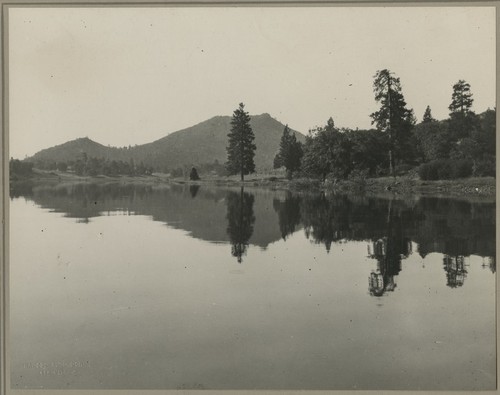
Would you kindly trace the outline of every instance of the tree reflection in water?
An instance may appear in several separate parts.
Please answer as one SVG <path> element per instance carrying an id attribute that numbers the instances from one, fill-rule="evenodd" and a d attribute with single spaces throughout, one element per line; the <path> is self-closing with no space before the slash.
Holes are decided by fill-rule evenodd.
<path id="1" fill-rule="evenodd" d="M 297 193 L 254 189 L 251 193 L 220 188 L 170 184 L 156 186 L 136 184 L 105 183 L 101 184 L 83 183 L 54 185 L 18 183 L 10 185 L 10 198 L 23 197 L 34 202 L 39 206 L 86 224 L 94 218 L 116 212 L 132 215 L 145 215 L 174 227 L 188 231 L 191 237 L 212 242 L 231 243 L 231 252 L 240 262 L 247 251 L 251 239 L 256 246 L 265 247 L 281 239 L 286 242 L 292 234 L 303 229 L 305 235 L 312 243 L 325 245 L 327 253 L 337 243 L 347 241 L 368 241 L 370 245 L 369 256 L 377 261 L 377 268 L 370 276 L 370 292 L 374 295 L 382 294 L 395 288 L 394 276 L 400 272 L 402 259 L 411 253 L 411 239 L 423 260 L 430 252 L 443 254 L 443 265 L 448 285 L 454 288 L 462 286 L 467 278 L 465 263 L 470 255 L 483 257 L 483 267 L 496 273 L 496 250 L 495 237 L 496 229 L 495 202 L 427 197 L 406 199 L 335 195 L 326 193 Z M 274 209 L 275 215 L 270 215 L 269 209 Z"/>
<path id="2" fill-rule="evenodd" d="M 276 198 L 273 201 L 273 209 L 277 212 L 280 230 L 282 239 L 286 241 L 287 237 L 295 232 L 299 227 L 301 223 L 301 215 L 300 210 L 301 198 L 299 195 L 295 195 L 288 191 L 287 190 L 284 202 Z"/>
<path id="3" fill-rule="evenodd" d="M 488 267 L 492 273 L 496 273 L 496 261 L 495 257 L 483 257 L 483 261 L 482 265 L 483 269 Z"/>
<path id="4" fill-rule="evenodd" d="M 411 253 L 411 240 L 403 236 L 404 228 L 403 222 L 400 215 L 395 216 L 392 211 L 392 201 L 389 200 L 387 220 L 386 236 L 373 241 L 371 250 L 368 246 L 369 253 L 369 257 L 377 260 L 377 270 L 371 272 L 369 279 L 369 291 L 371 295 L 379 297 L 383 295 L 387 292 L 392 292 L 396 287 L 394 277 L 400 273 L 401 269 L 401 262 L 402 258 L 407 258 Z"/>
<path id="5" fill-rule="evenodd" d="M 460 255 L 452 256 L 445 254 L 443 258 L 443 264 L 446 275 L 447 281 L 447 286 L 454 288 L 463 286 L 467 273 L 465 261 L 464 256 Z"/>
<path id="6" fill-rule="evenodd" d="M 189 190 L 192 198 L 195 198 L 200 188 L 200 185 L 196 185 L 192 184 L 194 185 L 190 185 Z"/>
<path id="7" fill-rule="evenodd" d="M 227 231 L 230 241 L 232 245 L 231 250 L 232 256 L 236 257 L 238 262 L 242 263 L 242 256 L 246 254 L 246 250 L 249 244 L 249 241 L 253 233 L 255 220 L 253 208 L 254 202 L 254 195 L 244 192 L 244 188 L 242 186 L 239 194 L 230 190 L 226 195 L 227 213 L 226 217 L 228 222 Z"/>
<path id="8" fill-rule="evenodd" d="M 304 227 L 306 237 L 317 244 L 324 244 L 328 253 L 333 243 L 344 239 L 348 240 L 355 239 L 354 230 L 352 226 L 352 203 L 344 196 L 327 197 L 325 193 L 314 196 L 305 196 L 301 204 L 301 215 Z"/>

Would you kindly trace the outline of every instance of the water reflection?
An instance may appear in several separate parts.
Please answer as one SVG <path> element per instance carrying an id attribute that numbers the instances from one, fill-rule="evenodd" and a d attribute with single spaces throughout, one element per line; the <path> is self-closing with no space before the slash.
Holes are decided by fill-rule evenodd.
<path id="1" fill-rule="evenodd" d="M 209 187 L 202 184 L 196 188 L 192 185 L 30 185 L 13 191 L 10 209 L 10 294 L 11 340 L 10 380 L 13 388 L 78 389 L 167 389 L 184 388 L 286 390 L 305 388 L 317 390 L 368 390 L 411 389 L 482 390 L 496 387 L 495 348 L 495 203 L 432 198 L 394 199 L 336 196 L 325 193 L 295 193 L 254 188 Z M 29 365 L 54 361 L 87 362 L 84 368 L 65 370 L 62 375 L 42 375 Z"/>
<path id="2" fill-rule="evenodd" d="M 282 239 L 286 240 L 288 236 L 293 234 L 297 229 L 298 231 L 301 221 L 301 212 L 300 207 L 301 201 L 301 197 L 293 194 L 287 190 L 284 202 L 276 198 L 273 201 L 273 208 L 278 214 L 279 227 Z"/>
<path id="3" fill-rule="evenodd" d="M 349 201 L 329 200 L 323 192 L 319 196 L 311 197 L 302 200 L 302 215 L 306 237 L 311 239 L 316 243 L 325 245 L 327 252 L 330 251 L 332 243 L 348 237 L 346 231 L 348 231 L 348 223 L 346 214 L 349 209 Z M 338 210 L 344 204 L 345 210 Z"/>
<path id="4" fill-rule="evenodd" d="M 246 250 L 249 244 L 249 241 L 253 233 L 254 229 L 255 218 L 253 210 L 254 200 L 254 196 L 244 191 L 242 186 L 239 193 L 231 191 L 227 192 L 226 202 L 227 204 L 227 219 L 228 223 L 227 227 L 227 231 L 232 246 L 231 249 L 232 256 L 237 258 L 238 263 L 242 263 L 242 257 L 246 254 Z"/>
<path id="5" fill-rule="evenodd" d="M 454 288 L 463 286 L 467 273 L 465 260 L 464 256 L 460 255 L 452 257 L 452 256 L 445 254 L 443 258 L 443 264 L 446 275 L 447 281 L 447 286 Z"/>
<path id="6" fill-rule="evenodd" d="M 372 249 L 369 248 L 369 257 L 377 260 L 377 271 L 372 271 L 369 280 L 369 290 L 371 295 L 379 297 L 383 295 L 387 292 L 393 291 L 396 287 L 394 276 L 398 275 L 402 268 L 401 261 L 412 253 L 411 239 L 403 236 L 404 232 L 403 220 L 400 213 L 393 215 L 392 210 L 392 201 L 389 201 L 387 217 L 387 227 L 385 228 L 386 236 L 372 242 Z"/>
<path id="7" fill-rule="evenodd" d="M 192 198 L 195 198 L 200 188 L 200 185 L 190 185 L 189 189 Z"/>
<path id="8" fill-rule="evenodd" d="M 321 193 L 294 194 L 288 191 L 274 191 L 254 189 L 220 188 L 192 185 L 91 184 L 84 183 L 61 185 L 13 185 L 11 197 L 33 200 L 39 206 L 75 219 L 82 224 L 88 223 L 95 217 L 118 212 L 123 215 L 144 215 L 173 227 L 187 231 L 191 237 L 207 241 L 231 245 L 231 253 L 240 263 L 251 245 L 266 249 L 270 244 L 280 241 L 285 242 L 299 230 L 314 244 L 323 245 L 328 253 L 337 244 L 349 241 L 368 241 L 368 256 L 377 262 L 375 270 L 367 268 L 369 292 L 374 296 L 380 296 L 396 288 L 396 277 L 402 269 L 402 261 L 412 254 L 412 245 L 421 257 L 437 252 L 444 255 L 443 264 L 447 285 L 452 288 L 463 287 L 467 277 L 466 258 L 473 254 L 485 258 L 483 266 L 495 273 L 495 201 L 481 202 L 425 197 L 412 200 L 338 196 Z"/>
<path id="9" fill-rule="evenodd" d="M 489 270 L 493 273 L 497 272 L 496 271 L 496 262 L 495 257 L 483 257 L 483 262 L 482 266 L 484 270 L 484 268 L 489 268 Z"/>

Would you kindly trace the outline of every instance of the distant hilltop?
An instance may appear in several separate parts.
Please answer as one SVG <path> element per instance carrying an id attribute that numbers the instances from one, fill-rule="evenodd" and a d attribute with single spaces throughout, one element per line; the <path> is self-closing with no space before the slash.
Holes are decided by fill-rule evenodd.
<path id="1" fill-rule="evenodd" d="M 193 126 L 174 132 L 158 140 L 149 143 L 126 148 L 121 148 L 105 146 L 87 138 L 79 138 L 38 152 L 25 160 L 36 163 L 63 162 L 73 161 L 85 155 L 89 158 L 102 158 L 110 160 L 133 161 L 152 167 L 159 172 L 185 166 L 199 165 L 217 162 L 223 165 L 227 158 L 226 147 L 228 143 L 227 135 L 230 129 L 231 116 L 216 116 Z M 257 148 L 255 154 L 255 162 L 257 170 L 272 168 L 274 158 L 279 149 L 280 141 L 285 125 L 275 119 L 265 112 L 264 114 L 251 116 L 251 125 L 255 135 L 255 141 Z M 298 141 L 305 142 L 305 136 L 298 132 L 294 131 Z"/>

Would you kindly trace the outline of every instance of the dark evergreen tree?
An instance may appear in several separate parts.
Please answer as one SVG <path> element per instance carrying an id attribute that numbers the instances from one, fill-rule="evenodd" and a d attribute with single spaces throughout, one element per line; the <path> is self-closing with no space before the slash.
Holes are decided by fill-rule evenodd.
<path id="1" fill-rule="evenodd" d="M 432 117 L 430 106 L 427 106 L 423 116 L 423 120 L 422 122 L 426 123 L 431 122 L 436 120 Z"/>
<path id="2" fill-rule="evenodd" d="M 280 142 L 280 146 L 278 154 L 274 157 L 274 168 L 285 167 L 287 171 L 288 176 L 291 177 L 292 173 L 300 168 L 302 158 L 303 154 L 302 144 L 298 142 L 296 138 L 295 133 L 291 132 L 287 124 L 284 129 L 282 137 Z"/>
<path id="3" fill-rule="evenodd" d="M 453 87 L 452 97 L 452 101 L 449 106 L 450 114 L 450 131 L 456 140 L 468 137 L 476 130 L 479 128 L 479 120 L 471 108 L 473 103 L 472 95 L 469 84 L 463 80 L 459 80 Z"/>
<path id="4" fill-rule="evenodd" d="M 380 110 L 371 114 L 372 119 L 372 124 L 376 124 L 377 129 L 387 132 L 389 136 L 389 163 L 390 173 L 394 176 L 394 168 L 396 161 L 408 161 L 411 157 L 411 130 L 415 120 L 412 110 L 407 108 L 401 88 L 400 79 L 394 76 L 391 71 L 384 69 L 377 72 L 374 77 L 373 89 L 375 94 L 375 100 L 381 104 Z"/>
<path id="5" fill-rule="evenodd" d="M 287 124 L 284 129 L 283 134 L 280 141 L 279 151 L 278 152 L 275 156 L 273 162 L 273 167 L 276 169 L 284 166 L 285 157 L 287 153 L 288 148 L 290 139 L 290 132 Z"/>
<path id="6" fill-rule="evenodd" d="M 199 175 L 198 174 L 197 169 L 194 167 L 192 167 L 190 174 L 190 180 L 191 180 L 195 181 L 200 179 Z"/>
<path id="7" fill-rule="evenodd" d="M 244 111 L 244 104 L 240 102 L 239 108 L 234 111 L 231 123 L 231 129 L 228 135 L 229 141 L 227 148 L 228 159 L 226 166 L 229 174 L 240 174 L 242 182 L 244 179 L 244 175 L 252 173 L 255 171 L 254 159 L 256 147 L 254 143 L 255 136 L 250 125 L 250 117 L 247 112 Z"/>
<path id="8" fill-rule="evenodd" d="M 473 101 L 472 94 L 470 90 L 470 85 L 463 80 L 460 80 L 453 86 L 452 101 L 449 107 L 450 113 L 450 118 L 457 114 L 461 114 L 463 116 L 467 115 L 467 113 L 471 112 L 471 109 Z"/>

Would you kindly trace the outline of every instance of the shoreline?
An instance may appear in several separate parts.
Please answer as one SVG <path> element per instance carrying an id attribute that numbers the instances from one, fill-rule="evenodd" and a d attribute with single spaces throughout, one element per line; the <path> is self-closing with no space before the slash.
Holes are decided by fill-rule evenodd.
<path id="1" fill-rule="evenodd" d="M 287 190 L 296 192 L 305 191 L 312 191 L 345 194 L 392 197 L 397 196 L 401 197 L 409 196 L 464 197 L 496 197 L 496 179 L 492 177 L 469 178 L 449 180 L 423 181 L 419 179 L 402 176 L 330 181 L 322 182 L 316 179 L 300 178 L 289 180 L 281 176 L 266 175 L 258 174 L 248 175 L 244 182 L 240 181 L 239 176 L 220 177 L 216 176 L 208 176 L 196 181 L 182 178 L 171 178 L 164 174 L 158 173 L 152 175 L 138 176 L 78 176 L 71 173 L 35 170 L 34 176 L 10 179 L 10 186 L 32 183 L 38 184 L 90 183 L 95 184 L 113 183 L 126 184 L 144 184 L 155 186 L 171 184 L 225 187 L 252 187 L 265 188 L 273 190 Z"/>

